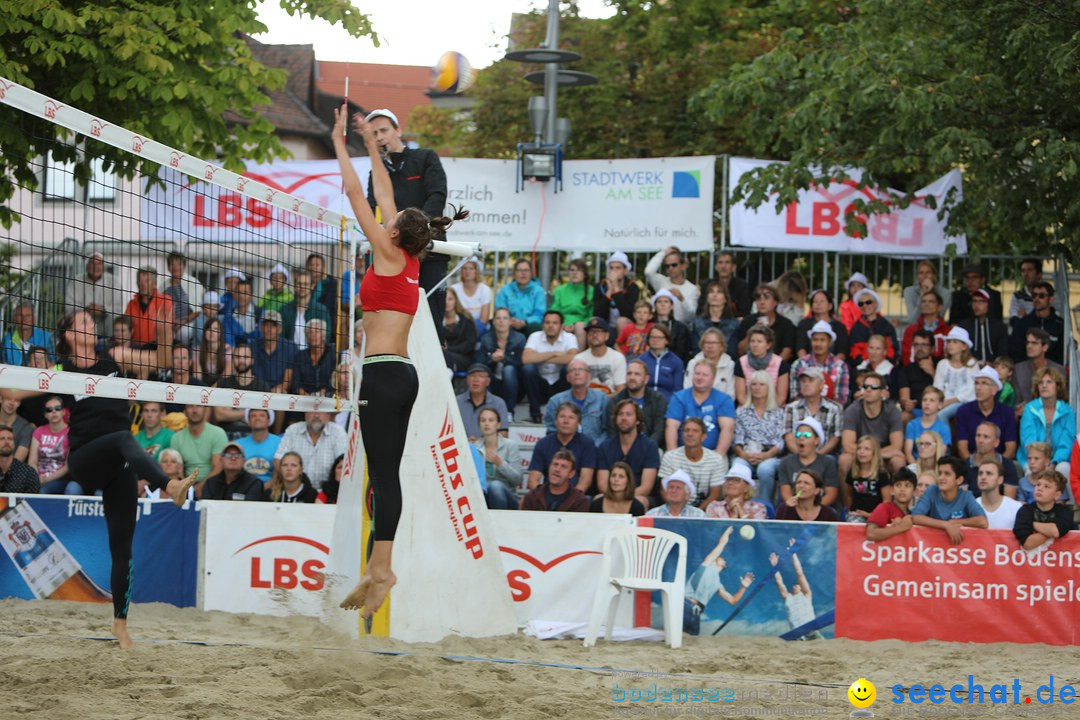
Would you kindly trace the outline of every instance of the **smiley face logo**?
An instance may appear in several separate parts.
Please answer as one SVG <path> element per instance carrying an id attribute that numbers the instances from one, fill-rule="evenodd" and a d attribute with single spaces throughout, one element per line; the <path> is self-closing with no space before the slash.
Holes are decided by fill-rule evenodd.
<path id="1" fill-rule="evenodd" d="M 848 690 L 848 696 L 849 700 L 853 706 L 860 709 L 864 709 L 870 707 L 876 701 L 876 689 L 874 685 L 864 678 L 860 678 L 851 685 Z"/>

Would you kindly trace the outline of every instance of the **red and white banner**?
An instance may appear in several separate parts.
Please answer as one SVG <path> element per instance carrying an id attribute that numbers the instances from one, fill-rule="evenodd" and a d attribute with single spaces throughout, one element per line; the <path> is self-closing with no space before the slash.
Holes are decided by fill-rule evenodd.
<path id="1" fill-rule="evenodd" d="M 741 203 L 731 203 L 729 210 L 732 244 L 751 247 L 873 254 L 935 256 L 944 255 L 947 245 L 954 244 L 958 255 L 967 254 L 966 235 L 948 236 L 945 231 L 946 218 L 938 219 L 938 210 L 930 207 L 924 199 L 932 196 L 939 209 L 952 191 L 956 200 L 962 199 L 962 178 L 959 170 L 953 170 L 932 184 L 917 191 L 917 199 L 904 209 L 894 208 L 889 213 L 871 215 L 867 221 L 868 237 L 852 237 L 846 233 L 846 220 L 856 200 L 888 200 L 889 194 L 877 188 L 856 188 L 862 173 L 857 169 L 846 169 L 850 179 L 812 188 L 799 193 L 798 200 L 777 213 L 772 198 L 754 210 Z M 729 162 L 730 193 L 744 174 L 775 163 L 769 161 L 732 156 Z"/>
<path id="2" fill-rule="evenodd" d="M 908 641 L 941 640 L 961 642 L 1011 642 L 1080 645 L 1080 533 L 1072 533 L 1035 552 L 1023 551 L 1012 532 L 1001 530 L 967 530 L 962 545 L 953 545 L 942 530 L 917 528 L 877 544 L 866 539 L 864 526 L 837 525 L 836 636 L 864 640 L 892 638 Z"/>
<path id="3" fill-rule="evenodd" d="M 502 561 L 513 598 L 518 624 L 523 625 L 534 620 L 574 623 L 588 621 L 596 588 L 600 578 L 602 544 L 606 535 L 616 529 L 633 525 L 635 520 L 631 516 L 584 513 L 564 513 L 502 511 L 491 513 Z M 615 623 L 622 628 L 633 625 L 633 601 L 622 601 Z"/>
<path id="4" fill-rule="evenodd" d="M 201 564 L 199 599 L 201 609 L 283 616 L 290 615 L 320 616 L 324 590 L 323 571 L 327 563 L 334 512 L 332 506 L 225 501 L 199 501 L 203 526 L 203 541 L 200 546 Z"/>
<path id="5" fill-rule="evenodd" d="M 670 158 L 566 161 L 563 165 L 564 186 L 556 193 L 553 182 L 529 182 L 519 189 L 516 163 L 506 159 L 445 158 L 442 162 L 447 175 L 447 203 L 469 208 L 470 217 L 451 228 L 450 241 L 475 242 L 490 250 L 570 249 L 648 251 L 674 244 L 686 250 L 706 250 L 712 247 L 715 156 Z M 165 187 L 154 186 L 142 201 L 140 233 L 143 240 L 166 240 L 181 235 L 191 239 L 218 242 L 324 242 L 337 239 L 337 212 L 296 214 L 290 208 L 321 208 L 353 215 L 350 206 L 341 204 L 341 180 L 337 160 L 302 160 L 250 166 L 244 174 L 222 187 L 210 182 L 193 183 L 186 176 L 165 167 L 161 172 L 169 179 Z M 360 179 L 366 183 L 370 168 L 370 158 L 352 160 Z"/>

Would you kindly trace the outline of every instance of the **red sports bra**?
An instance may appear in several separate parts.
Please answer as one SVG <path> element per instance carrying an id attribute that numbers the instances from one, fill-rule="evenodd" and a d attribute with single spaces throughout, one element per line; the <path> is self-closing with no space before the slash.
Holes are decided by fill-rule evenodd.
<path id="1" fill-rule="evenodd" d="M 403 272 L 392 276 L 376 274 L 374 266 L 365 274 L 361 283 L 360 294 L 361 305 L 364 312 L 391 310 L 415 316 L 418 307 L 419 293 L 419 260 L 402 250 L 406 260 Z"/>

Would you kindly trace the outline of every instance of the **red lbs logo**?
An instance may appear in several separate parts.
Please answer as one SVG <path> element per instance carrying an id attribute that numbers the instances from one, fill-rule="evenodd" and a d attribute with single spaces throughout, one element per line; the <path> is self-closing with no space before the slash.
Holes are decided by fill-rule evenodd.
<path id="1" fill-rule="evenodd" d="M 323 560 L 314 558 L 303 561 L 290 557 L 268 557 L 253 554 L 250 560 L 250 587 L 254 589 L 263 589 L 278 588 L 290 590 L 298 588 L 309 591 L 318 591 L 323 589 L 325 580 L 323 573 L 325 566 Z M 329 548 L 325 545 L 305 537 L 281 535 L 268 537 L 254 541 L 237 550 L 234 556 L 253 547 L 269 543 L 298 543 L 309 546 L 328 556 Z"/>

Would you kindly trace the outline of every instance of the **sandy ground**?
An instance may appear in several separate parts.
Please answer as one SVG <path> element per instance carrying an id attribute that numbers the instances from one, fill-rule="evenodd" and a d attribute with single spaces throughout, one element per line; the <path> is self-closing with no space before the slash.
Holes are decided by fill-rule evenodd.
<path id="1" fill-rule="evenodd" d="M 703 716 L 707 713 L 761 717 L 763 708 L 790 716 L 845 717 L 852 709 L 846 698 L 847 685 L 862 676 L 878 684 L 877 717 L 900 717 L 888 688 L 895 684 L 965 683 L 969 672 L 982 684 L 1011 683 L 1018 668 L 1025 693 L 1031 693 L 1053 673 L 1058 684 L 1080 685 L 1080 669 L 1074 649 L 1028 645 L 907 644 L 897 641 L 866 643 L 842 640 L 797 643 L 747 638 L 688 638 L 685 647 L 675 651 L 654 642 L 612 643 L 585 650 L 578 641 L 540 641 L 524 637 L 477 639 L 449 638 L 438 644 L 407 645 L 376 637 L 353 642 L 309 618 L 278 618 L 199 611 L 155 604 L 134 606 L 129 623 L 139 647 L 122 653 L 113 642 L 94 638 L 106 635 L 110 620 L 107 606 L 49 601 L 0 600 L 0 704 L 5 718 L 91 719 L 176 718 L 575 718 Z M 730 689 L 732 701 L 695 703 L 614 702 L 614 690 L 647 689 L 656 687 Z M 450 655 L 486 658 L 475 662 Z M 521 661 L 499 664 L 493 658 Z"/>

